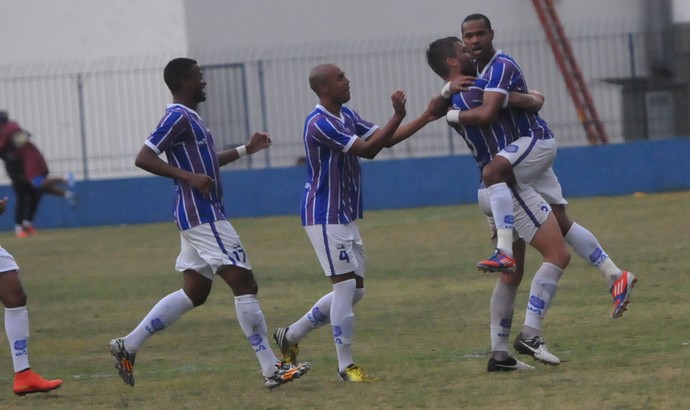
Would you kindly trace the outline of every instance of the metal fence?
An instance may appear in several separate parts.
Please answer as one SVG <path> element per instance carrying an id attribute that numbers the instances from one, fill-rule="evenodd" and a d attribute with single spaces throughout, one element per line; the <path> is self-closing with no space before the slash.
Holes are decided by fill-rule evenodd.
<path id="1" fill-rule="evenodd" d="M 271 149 L 231 164 L 229 169 L 294 166 L 303 154 L 302 135 L 303 119 L 318 101 L 308 86 L 307 74 L 316 63 L 332 62 L 342 67 L 351 81 L 352 106 L 365 118 L 383 125 L 392 113 L 390 94 L 400 87 L 408 94 L 408 117 L 412 118 L 422 111 L 431 97 L 439 92 L 443 82 L 426 66 L 425 51 L 430 41 L 447 35 L 395 38 L 364 41 L 336 42 L 259 50 L 219 50 L 212 53 L 192 53 L 203 67 L 207 81 L 207 101 L 199 107 L 222 148 L 242 144 L 253 130 L 265 130 L 271 133 L 274 144 Z M 160 55 L 103 61 L 82 65 L 75 62 L 54 65 L 0 66 L 0 107 L 8 110 L 11 117 L 32 133 L 33 140 L 43 152 L 53 173 L 74 172 L 78 179 L 106 179 L 144 175 L 133 166 L 134 157 L 162 115 L 171 97 L 162 80 L 162 68 L 172 56 Z M 626 135 L 645 127 L 642 138 L 674 136 L 678 128 L 671 125 L 688 110 L 687 93 L 676 93 L 687 86 L 687 79 L 674 80 L 678 87 L 656 89 L 630 95 L 629 79 L 648 78 L 650 71 L 644 57 L 654 33 L 613 32 L 609 34 L 571 35 L 571 43 L 611 142 L 622 142 L 629 139 Z M 586 145 L 587 139 L 548 44 L 539 28 L 508 33 L 497 45 L 517 59 L 525 73 L 530 87 L 542 91 L 548 99 L 541 113 L 555 132 L 560 146 Z M 378 155 L 387 159 L 467 154 L 464 144 L 442 120 L 427 126 L 411 139 Z M 644 103 L 648 109 L 635 117 L 625 113 Z M 687 57 L 687 43 L 677 47 Z M 8 183 L 3 173 L 0 183 Z M 586 26 L 581 32 L 592 33 Z"/>

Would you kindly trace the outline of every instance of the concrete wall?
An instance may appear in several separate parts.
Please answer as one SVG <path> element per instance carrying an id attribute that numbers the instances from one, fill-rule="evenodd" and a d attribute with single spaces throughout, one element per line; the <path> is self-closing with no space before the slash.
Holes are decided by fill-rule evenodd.
<path id="1" fill-rule="evenodd" d="M 690 189 L 690 165 L 685 156 L 690 150 L 690 138 L 677 138 L 668 140 L 631 142 L 627 144 L 561 148 L 554 168 L 560 179 L 566 198 L 613 195 L 625 195 L 637 192 L 657 192 Z M 364 162 L 364 196 L 365 210 L 401 208 L 475 203 L 478 174 L 474 161 L 468 155 L 436 158 L 387 161 L 376 160 Z M 70 210 L 62 198 L 44 197 L 35 222 L 38 228 L 75 227 L 172 221 L 173 182 L 156 176 L 117 180 L 84 182 L 77 186 L 81 201 L 75 210 Z M 299 204 L 306 171 L 300 167 L 248 171 L 224 172 L 223 180 L 226 196 L 226 209 L 230 218 L 276 215 L 293 215 L 299 224 Z M 10 200 L 7 211 L 0 220 L 0 230 L 12 230 L 14 197 L 10 186 L 0 186 L 0 197 L 8 196 Z"/>

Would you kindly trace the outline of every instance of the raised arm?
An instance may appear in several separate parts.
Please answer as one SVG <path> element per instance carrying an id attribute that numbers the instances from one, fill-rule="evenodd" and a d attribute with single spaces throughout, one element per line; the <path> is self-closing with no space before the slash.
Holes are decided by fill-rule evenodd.
<path id="1" fill-rule="evenodd" d="M 371 137 L 366 140 L 357 138 L 349 149 L 351 153 L 364 158 L 372 159 L 385 147 L 389 144 L 399 126 L 406 115 L 406 96 L 404 90 L 396 90 L 391 97 L 394 114 L 384 126 L 375 131 Z"/>
<path id="2" fill-rule="evenodd" d="M 449 103 L 448 100 L 440 96 L 432 98 L 424 112 L 421 113 L 418 117 L 399 127 L 385 147 L 389 148 L 405 140 L 413 135 L 427 124 L 436 120 L 446 115 Z"/>

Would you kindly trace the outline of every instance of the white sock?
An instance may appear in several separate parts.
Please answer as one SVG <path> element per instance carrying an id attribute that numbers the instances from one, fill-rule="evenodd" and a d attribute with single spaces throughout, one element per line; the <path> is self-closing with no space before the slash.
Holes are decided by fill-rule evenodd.
<path id="1" fill-rule="evenodd" d="M 29 368 L 28 340 L 29 336 L 29 323 L 28 312 L 25 306 L 14 308 L 5 308 L 4 322 L 5 330 L 9 344 L 15 373 Z"/>
<path id="2" fill-rule="evenodd" d="M 531 284 L 529 301 L 527 306 L 524 325 L 538 331 L 541 329 L 541 323 L 557 290 L 557 284 L 564 271 L 552 263 L 544 262 L 536 272 Z M 529 338 L 527 334 L 522 333 L 525 337 Z"/>
<path id="3" fill-rule="evenodd" d="M 610 286 L 621 276 L 622 272 L 614 263 L 603 249 L 595 236 L 590 231 L 574 222 L 566 235 L 565 240 L 581 258 L 598 269 Z"/>
<path id="4" fill-rule="evenodd" d="M 286 336 L 289 342 L 295 344 L 299 343 L 309 332 L 330 323 L 330 314 L 333 292 L 329 292 L 329 293 L 320 298 L 309 310 L 307 313 L 298 320 L 289 326 Z"/>
<path id="5" fill-rule="evenodd" d="M 497 280 L 490 302 L 490 312 L 491 322 L 490 326 L 491 334 L 492 352 L 509 352 L 509 340 L 514 308 L 514 303 L 517 292 L 517 287 L 509 285 Z"/>
<path id="6" fill-rule="evenodd" d="M 354 320 L 353 305 L 356 283 L 354 279 L 350 279 L 333 285 L 333 296 L 331 306 L 331 321 L 333 332 L 333 336 L 337 354 L 340 373 L 347 367 L 354 362 L 352 357 L 351 346 L 354 329 Z"/>
<path id="7" fill-rule="evenodd" d="M 302 317 L 288 327 L 288 331 L 286 337 L 289 342 L 295 344 L 299 343 L 309 332 L 330 323 L 330 314 L 333 292 L 329 292 L 316 302 L 312 308 Z M 354 305 L 365 296 L 365 288 L 356 288 L 354 293 L 353 304 Z"/>
<path id="8" fill-rule="evenodd" d="M 275 370 L 275 365 L 278 360 L 270 346 L 268 337 L 268 333 L 265 319 L 257 298 L 256 294 L 249 294 L 234 297 L 237 318 L 243 331 L 256 355 L 262 369 L 263 376 L 269 376 L 273 374 Z"/>
<path id="9" fill-rule="evenodd" d="M 502 182 L 493 185 L 487 188 L 489 195 L 491 208 L 497 230 L 497 247 L 506 254 L 512 257 L 513 229 L 514 220 L 512 195 L 506 183 Z"/>
<path id="10" fill-rule="evenodd" d="M 181 288 L 161 299 L 149 312 L 136 328 L 128 335 L 124 339 L 124 343 L 125 349 L 134 354 L 148 338 L 170 326 L 176 321 L 185 313 L 194 307 L 192 302 Z"/>

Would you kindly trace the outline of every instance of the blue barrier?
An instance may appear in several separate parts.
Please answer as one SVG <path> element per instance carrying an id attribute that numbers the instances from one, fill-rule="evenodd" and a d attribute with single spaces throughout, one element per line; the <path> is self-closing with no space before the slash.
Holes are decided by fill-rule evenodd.
<path id="1" fill-rule="evenodd" d="M 690 164 L 687 158 L 690 153 L 690 138 L 676 138 L 667 140 L 630 142 L 623 144 L 560 148 L 554 168 L 561 182 L 566 198 L 630 194 L 636 192 L 659 192 L 690 189 Z M 425 206 L 463 204 L 475 202 L 479 175 L 474 161 L 467 155 L 416 159 L 363 161 L 364 197 L 365 210 L 404 208 Z M 172 208 L 174 199 L 173 182 L 164 178 L 151 177 L 78 182 L 79 206 L 71 211 L 64 199 L 44 195 L 35 222 L 39 229 L 146 223 L 172 221 Z M 222 176 L 225 193 L 226 210 L 229 217 L 253 217 L 275 215 L 292 215 L 299 218 L 299 203 L 306 173 L 303 167 L 282 168 L 224 172 Z M 5 214 L 0 219 L 0 230 L 13 230 L 14 195 L 10 186 L 0 186 L 0 197 L 10 197 Z"/>

